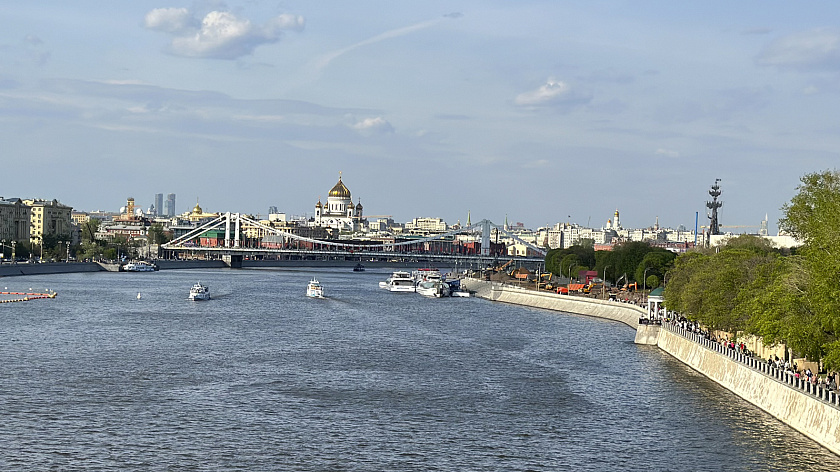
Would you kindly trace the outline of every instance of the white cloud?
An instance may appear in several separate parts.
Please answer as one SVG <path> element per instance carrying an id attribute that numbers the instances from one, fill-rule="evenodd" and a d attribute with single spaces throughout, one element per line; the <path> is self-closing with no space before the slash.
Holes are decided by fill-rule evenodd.
<path id="1" fill-rule="evenodd" d="M 351 128 L 365 135 L 378 134 L 384 134 L 393 132 L 393 128 L 388 121 L 381 117 L 377 117 L 373 118 L 367 118 L 357 121 L 351 125 Z"/>
<path id="2" fill-rule="evenodd" d="M 764 65 L 805 70 L 813 69 L 820 70 L 831 69 L 829 70 L 840 69 L 840 32 L 834 29 L 819 28 L 782 37 L 775 40 L 766 46 L 757 59 L 758 64 Z"/>
<path id="3" fill-rule="evenodd" d="M 173 35 L 169 50 L 174 55 L 189 57 L 227 59 L 234 59 L 250 54 L 260 45 L 279 41 L 284 31 L 301 31 L 305 25 L 302 17 L 288 14 L 280 15 L 271 19 L 264 26 L 256 25 L 246 18 L 241 18 L 230 12 L 224 11 L 210 11 L 199 21 L 191 12 L 184 8 L 162 8 L 153 10 L 146 15 L 145 22 L 146 28 L 167 33 Z"/>
<path id="4" fill-rule="evenodd" d="M 150 11 L 145 18 L 145 26 L 149 29 L 171 33 L 178 33 L 186 31 L 193 27 L 193 19 L 189 12 L 186 8 L 160 8 Z"/>
<path id="5" fill-rule="evenodd" d="M 538 89 L 523 93 L 516 97 L 515 102 L 517 105 L 530 106 L 541 105 L 556 100 L 569 92 L 570 88 L 565 82 L 549 79 L 546 84 L 542 85 Z"/>
<path id="6" fill-rule="evenodd" d="M 528 107 L 542 107 L 565 106 L 588 102 L 591 97 L 574 91 L 570 85 L 565 82 L 549 78 L 546 83 L 536 89 L 522 93 L 516 96 L 514 102 L 517 106 Z"/>
<path id="7" fill-rule="evenodd" d="M 676 158 L 680 156 L 679 152 L 674 150 L 662 148 L 660 148 L 656 150 L 655 154 L 673 158 Z"/>

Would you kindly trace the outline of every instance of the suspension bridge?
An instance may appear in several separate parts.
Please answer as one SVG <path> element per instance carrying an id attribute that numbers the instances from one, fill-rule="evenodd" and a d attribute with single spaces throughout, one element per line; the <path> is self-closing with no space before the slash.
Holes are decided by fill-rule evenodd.
<path id="1" fill-rule="evenodd" d="M 277 228 L 242 214 L 229 212 L 207 222 L 161 246 L 164 258 L 174 259 L 223 259 L 230 267 L 241 267 L 242 259 L 375 261 L 386 262 L 419 262 L 486 265 L 494 264 L 500 259 L 511 259 L 525 266 L 543 262 L 546 250 L 523 239 L 486 219 L 472 225 L 447 232 L 424 237 L 392 237 L 380 239 L 328 240 L 303 236 L 287 229 Z M 508 254 L 506 245 L 497 241 L 501 237 L 515 241 L 525 248 L 525 255 L 512 256 Z"/>

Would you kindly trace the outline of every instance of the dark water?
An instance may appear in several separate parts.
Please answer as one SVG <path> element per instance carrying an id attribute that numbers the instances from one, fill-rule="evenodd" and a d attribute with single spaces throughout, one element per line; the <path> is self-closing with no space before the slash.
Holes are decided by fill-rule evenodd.
<path id="1" fill-rule="evenodd" d="M 58 298 L 0 305 L 0 470 L 120 470 L 224 471 L 239 470 L 373 471 L 732 470 L 837 470 L 839 458 L 657 350 L 632 344 L 633 332 L 622 324 L 493 303 L 478 299 L 426 299 L 415 294 L 392 294 L 376 287 L 386 272 L 238 270 L 79 274 L 0 279 L 0 287 L 59 291 Z M 187 289 L 197 280 L 207 283 L 216 299 L 206 302 L 188 302 Z M 313 274 L 325 285 L 327 300 L 306 299 L 305 285 Z"/>

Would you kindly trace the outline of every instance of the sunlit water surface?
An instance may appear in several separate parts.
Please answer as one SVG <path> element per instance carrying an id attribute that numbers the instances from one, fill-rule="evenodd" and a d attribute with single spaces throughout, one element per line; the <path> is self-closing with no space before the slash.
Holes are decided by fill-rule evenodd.
<path id="1" fill-rule="evenodd" d="M 388 274 L 385 270 L 356 273 L 343 269 L 301 270 L 199 270 L 35 276 L 0 279 L 0 288 L 58 291 L 58 298 L 0 305 L 0 470 L 205 471 L 260 470 L 315 471 L 375 471 L 726 470 L 731 471 L 838 470 L 840 459 L 655 348 L 633 345 L 633 331 L 620 323 L 470 299 L 427 299 L 415 294 L 392 294 L 376 287 Z M 215 298 L 207 302 L 188 302 L 188 288 L 197 280 L 207 284 Z M 326 300 L 305 298 L 306 283 L 314 275 L 325 285 Z"/>

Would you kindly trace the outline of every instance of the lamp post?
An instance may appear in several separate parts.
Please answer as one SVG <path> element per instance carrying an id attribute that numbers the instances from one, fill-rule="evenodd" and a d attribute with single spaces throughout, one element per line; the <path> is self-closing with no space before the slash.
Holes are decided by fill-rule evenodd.
<path id="1" fill-rule="evenodd" d="M 606 278 L 606 270 L 609 266 L 610 265 L 605 265 L 602 276 L 603 281 L 602 284 L 602 298 L 603 298 L 605 294 L 605 290 L 607 281 Z"/>
<path id="2" fill-rule="evenodd" d="M 68 240 L 66 243 L 67 245 L 67 257 L 66 262 L 68 263 L 71 261 L 69 260 L 70 254 L 70 247 L 71 241 Z"/>
<path id="3" fill-rule="evenodd" d="M 647 291 L 646 290 L 646 275 L 647 271 L 651 268 L 647 267 L 646 267 L 644 271 L 643 280 L 643 292 Z"/>

